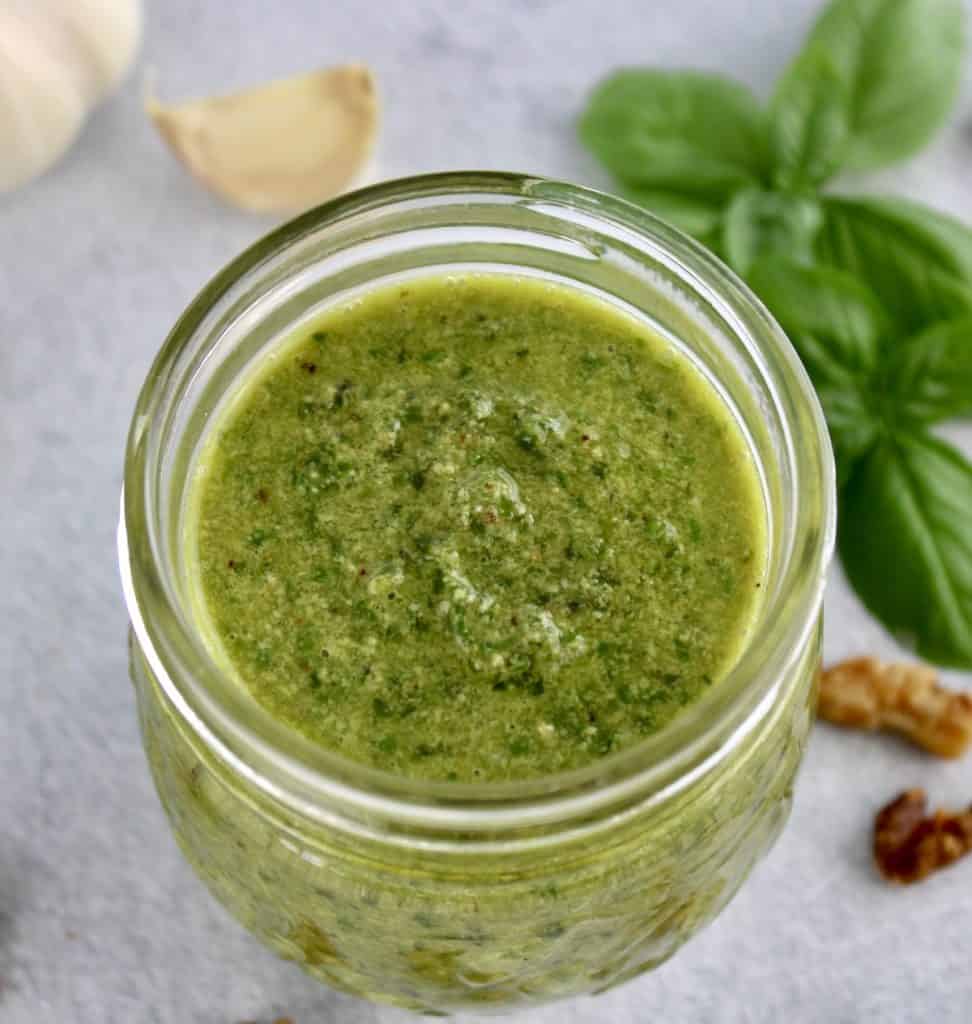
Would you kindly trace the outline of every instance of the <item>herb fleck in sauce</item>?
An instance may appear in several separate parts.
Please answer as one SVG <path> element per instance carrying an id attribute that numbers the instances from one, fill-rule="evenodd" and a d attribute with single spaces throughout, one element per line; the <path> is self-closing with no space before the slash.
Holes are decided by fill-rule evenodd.
<path id="1" fill-rule="evenodd" d="M 499 275 L 472 275 L 385 288 L 328 313 L 288 342 L 245 384 L 204 455 L 194 499 L 199 585 L 217 637 L 248 689 L 271 713 L 326 747 L 353 759 L 407 776 L 470 781 L 525 778 L 583 765 L 652 734 L 726 672 L 743 640 L 757 600 L 765 549 L 763 508 L 752 458 L 726 407 L 697 371 L 664 340 L 605 304 L 560 286 Z"/>

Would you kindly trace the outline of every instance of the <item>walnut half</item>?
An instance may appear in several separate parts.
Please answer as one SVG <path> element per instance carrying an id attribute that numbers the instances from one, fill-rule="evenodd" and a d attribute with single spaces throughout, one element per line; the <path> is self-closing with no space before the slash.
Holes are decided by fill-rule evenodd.
<path id="1" fill-rule="evenodd" d="M 961 756 L 972 741 L 972 695 L 951 690 L 941 684 L 934 670 L 921 665 L 885 663 L 873 657 L 859 657 L 842 662 L 821 672 L 818 711 L 821 718 L 838 725 L 862 729 L 887 729 L 900 733 L 927 750 L 942 757 L 953 758 Z"/>
<path id="2" fill-rule="evenodd" d="M 926 818 L 927 802 L 925 791 L 913 788 L 902 793 L 877 814 L 874 831 L 874 854 L 879 871 L 889 881 L 906 884 L 920 881 L 933 872 L 954 862 L 972 850 L 972 807 L 962 812 L 953 812 L 940 809 Z"/>

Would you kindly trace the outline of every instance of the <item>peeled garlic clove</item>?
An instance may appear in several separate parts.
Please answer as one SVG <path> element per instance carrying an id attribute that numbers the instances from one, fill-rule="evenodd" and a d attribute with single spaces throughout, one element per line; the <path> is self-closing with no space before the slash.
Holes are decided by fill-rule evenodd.
<path id="1" fill-rule="evenodd" d="M 365 66 L 347 65 L 276 81 L 240 93 L 166 106 L 150 98 L 146 108 L 169 147 L 197 178 L 229 202 L 252 211 L 299 211 L 349 189 L 369 158 L 378 128 L 378 102 L 373 76 Z"/>
<path id="2" fill-rule="evenodd" d="M 134 59 L 141 32 L 141 4 L 135 0 L 9 0 L 0 7 L 0 193 L 25 183 L 55 163 L 77 136 L 90 110 L 118 81 Z"/>

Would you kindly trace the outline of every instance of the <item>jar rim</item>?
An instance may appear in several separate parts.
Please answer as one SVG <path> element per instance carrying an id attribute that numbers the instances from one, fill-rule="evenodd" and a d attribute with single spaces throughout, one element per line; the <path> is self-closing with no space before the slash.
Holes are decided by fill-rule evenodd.
<path id="1" fill-rule="evenodd" d="M 834 548 L 836 509 L 833 458 L 820 404 L 799 358 L 774 319 L 740 279 L 699 244 L 637 206 L 595 190 L 533 176 L 493 172 L 445 172 L 387 181 L 337 198 L 278 227 L 237 256 L 199 292 L 173 327 L 147 376 L 136 405 L 128 441 L 118 538 L 119 560 L 126 603 L 141 652 L 170 702 L 189 729 L 233 770 L 296 811 L 331 822 L 364 819 L 445 833 L 499 833 L 592 816 L 596 811 L 669 790 L 673 783 L 696 775 L 736 733 L 750 731 L 772 704 L 788 665 L 804 647 L 819 614 L 826 569 Z M 175 365 L 215 305 L 251 286 L 268 265 L 316 233 L 352 218 L 412 201 L 461 201 L 475 197 L 541 203 L 567 217 L 569 210 L 602 228 L 664 253 L 691 282 L 717 300 L 765 357 L 787 402 L 779 410 L 787 430 L 795 481 L 818 499 L 792 501 L 793 531 L 779 587 L 759 612 L 765 628 L 754 629 L 734 666 L 719 684 L 679 713 L 668 727 L 634 745 L 582 768 L 514 783 L 427 782 L 399 777 L 322 750 L 269 716 L 246 722 L 211 684 L 220 672 L 181 608 L 160 549 L 159 527 L 152 508 L 157 486 L 151 440 L 157 438 Z"/>

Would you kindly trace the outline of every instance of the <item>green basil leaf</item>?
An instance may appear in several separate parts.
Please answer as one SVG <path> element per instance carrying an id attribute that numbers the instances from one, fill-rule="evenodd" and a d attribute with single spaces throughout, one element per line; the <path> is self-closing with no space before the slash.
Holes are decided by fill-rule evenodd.
<path id="1" fill-rule="evenodd" d="M 846 574 L 868 608 L 898 636 L 932 662 L 972 669 L 972 466 L 956 449 L 924 432 L 885 439 L 861 460 L 843 491 L 840 512 L 839 545 Z"/>
<path id="2" fill-rule="evenodd" d="M 886 410 L 897 420 L 930 423 L 956 416 L 972 414 L 972 316 L 964 319 L 942 323 L 908 339 L 891 350 L 885 376 Z"/>
<path id="3" fill-rule="evenodd" d="M 812 335 L 827 341 L 833 354 L 834 369 L 859 374 L 871 374 L 877 366 L 881 341 L 888 327 L 887 319 L 873 294 L 850 274 L 830 267 L 806 266 L 783 260 L 766 260 L 754 266 L 747 280 L 789 335 Z"/>
<path id="4" fill-rule="evenodd" d="M 963 61 L 964 23 L 962 0 L 836 0 L 828 6 L 808 36 L 807 49 L 826 51 L 849 99 L 850 136 L 844 157 L 844 166 L 858 170 L 871 169 L 908 156 L 922 147 L 940 127 L 957 93 Z"/>
<path id="5" fill-rule="evenodd" d="M 721 244 L 721 236 L 724 211 L 722 202 L 709 200 L 703 197 L 681 194 L 676 192 L 628 187 L 621 188 L 621 195 L 638 204 L 717 251 Z"/>
<path id="6" fill-rule="evenodd" d="M 795 60 L 779 81 L 770 105 L 770 142 L 775 184 L 782 189 L 788 189 L 819 185 L 839 170 L 850 136 L 850 103 L 844 84 L 824 50 L 807 49 Z"/>
<path id="7" fill-rule="evenodd" d="M 699 72 L 626 69 L 613 74 L 595 88 L 579 124 L 580 139 L 620 180 L 631 186 L 727 199 L 736 189 L 766 178 L 765 117 L 752 93 L 742 84 L 721 76 Z"/>
<path id="8" fill-rule="evenodd" d="M 797 261 L 809 262 L 813 259 L 815 238 L 821 226 L 823 217 L 818 201 L 809 196 L 751 188 L 740 191 L 733 197 L 725 216 L 723 240 L 724 251 L 730 265 L 744 276 L 756 262 L 775 256 Z"/>
<path id="9" fill-rule="evenodd" d="M 827 423 L 834 455 L 837 487 L 842 488 L 850 479 L 859 460 L 871 450 L 881 437 L 881 425 L 871 411 L 869 396 L 863 381 L 856 380 L 833 386 L 824 383 L 815 386 Z"/>
<path id="10" fill-rule="evenodd" d="M 816 238 L 816 258 L 853 274 L 873 291 L 892 319 L 896 335 L 906 336 L 937 322 L 972 312 L 972 232 L 960 222 L 912 201 L 893 199 L 844 199 L 828 197 L 823 199 L 824 223 Z"/>
<path id="11" fill-rule="evenodd" d="M 882 430 L 875 411 L 874 382 L 886 320 L 872 295 L 851 276 L 831 268 L 803 266 L 772 259 L 755 265 L 748 281 L 780 323 L 797 350 L 811 378 L 827 420 L 836 457 L 838 484 L 848 479 L 856 461 L 873 446 Z"/>

